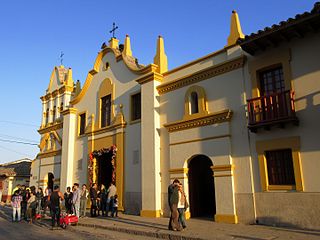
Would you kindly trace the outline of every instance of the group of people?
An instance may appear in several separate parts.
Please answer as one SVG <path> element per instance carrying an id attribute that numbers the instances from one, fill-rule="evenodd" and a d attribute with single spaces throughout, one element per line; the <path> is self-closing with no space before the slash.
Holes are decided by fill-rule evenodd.
<path id="1" fill-rule="evenodd" d="M 29 188 L 23 185 L 18 185 L 15 189 L 11 201 L 13 212 L 12 220 L 15 221 L 27 220 L 30 224 L 36 219 L 36 215 L 45 215 L 47 209 L 49 209 L 52 217 L 52 227 L 54 227 L 56 222 L 59 227 L 61 211 L 60 205 L 63 200 L 67 214 L 72 214 L 78 217 L 85 217 L 88 199 L 90 198 L 91 203 L 91 207 L 90 211 L 91 217 L 99 216 L 101 210 L 102 216 L 108 216 L 109 212 L 111 212 L 111 217 L 118 216 L 118 199 L 116 186 L 112 182 L 107 190 L 103 184 L 99 188 L 95 182 L 88 191 L 86 184 L 82 185 L 81 190 L 78 183 L 74 183 L 71 189 L 69 186 L 64 194 L 61 193 L 59 186 L 55 185 L 52 191 L 48 186 L 43 192 L 41 186 L 37 189 L 33 186 Z"/>
<path id="2" fill-rule="evenodd" d="M 95 182 L 90 189 L 90 194 L 91 206 L 90 213 L 91 217 L 101 216 L 100 215 L 100 210 L 103 217 L 104 216 L 109 216 L 109 212 L 111 212 L 111 217 L 118 217 L 118 200 L 117 189 L 113 182 L 111 183 L 107 190 L 104 185 L 101 185 L 98 189 L 98 186 Z"/>
<path id="3" fill-rule="evenodd" d="M 13 211 L 13 219 L 12 217 L 13 222 L 18 221 L 18 222 L 22 220 L 23 219 L 29 221 L 29 223 L 32 223 L 35 217 L 37 209 L 41 207 L 43 195 L 41 188 L 36 191 L 36 188 L 33 186 L 27 189 L 25 185 L 20 186 L 19 184 L 14 190 L 13 195 L 11 199 L 11 203 Z"/>
<path id="4" fill-rule="evenodd" d="M 169 227 L 168 225 L 169 230 L 177 231 L 181 231 L 182 229 L 186 228 L 185 216 L 185 212 L 189 206 L 185 193 L 183 190 L 183 186 L 182 185 L 178 179 L 174 179 L 173 183 L 169 185 L 168 190 L 168 200 L 171 216 L 170 214 Z"/>

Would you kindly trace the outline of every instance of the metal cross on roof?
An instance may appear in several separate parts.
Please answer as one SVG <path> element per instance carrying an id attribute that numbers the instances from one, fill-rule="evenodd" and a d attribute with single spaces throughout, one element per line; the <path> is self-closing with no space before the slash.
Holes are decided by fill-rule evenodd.
<path id="1" fill-rule="evenodd" d="M 115 30 L 118 29 L 118 25 L 117 27 L 114 21 L 113 23 L 113 27 L 112 30 L 108 31 L 113 34 L 113 37 L 111 38 L 115 38 Z"/>
<path id="2" fill-rule="evenodd" d="M 60 58 L 59 56 L 60 60 L 61 65 L 63 65 L 63 58 L 64 54 L 61 50 Z"/>

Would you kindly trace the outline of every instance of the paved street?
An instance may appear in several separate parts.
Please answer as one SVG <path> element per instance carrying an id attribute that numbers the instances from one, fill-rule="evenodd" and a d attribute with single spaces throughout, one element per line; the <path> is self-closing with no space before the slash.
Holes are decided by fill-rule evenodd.
<path id="1" fill-rule="evenodd" d="M 313 240 L 320 239 L 320 231 L 311 231 L 295 229 L 270 227 L 258 225 L 228 224 L 216 223 L 209 220 L 191 219 L 187 221 L 187 229 L 181 232 L 173 232 L 167 230 L 168 218 L 145 218 L 136 216 L 120 214 L 118 218 L 81 218 L 78 226 L 68 226 L 66 230 L 61 229 L 57 230 L 50 230 L 50 218 L 43 219 L 36 224 L 29 224 L 25 222 L 17 223 L 11 223 L 11 209 L 8 207 L 0 207 L 0 240 L 11 239 L 19 240 L 20 239 L 26 239 L 26 235 L 28 240 L 39 239 L 75 239 L 79 240 L 108 239 L 113 240 L 117 239 L 126 240 L 143 240 L 160 239 L 199 240 L 203 239 L 212 240 L 271 240 L 275 239 L 288 240 Z"/>

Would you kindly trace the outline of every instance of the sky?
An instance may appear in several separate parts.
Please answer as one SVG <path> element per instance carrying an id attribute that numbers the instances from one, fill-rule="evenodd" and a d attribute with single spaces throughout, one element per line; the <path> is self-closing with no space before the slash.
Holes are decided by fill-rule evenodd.
<path id="1" fill-rule="evenodd" d="M 163 35 L 168 59 L 169 69 L 173 68 L 223 48 L 226 44 L 230 26 L 230 17 L 233 9 L 238 12 L 244 34 L 249 34 L 294 16 L 299 13 L 311 10 L 316 0 L 272 0 L 264 1 L 242 0 L 199 0 L 195 1 L 187 0 L 135 1 L 124 0 L 120 1 L 92 0 L 3 0 L 0 7 L 0 81 L 1 85 L 0 104 L 0 163 L 13 161 L 23 158 L 34 159 L 39 151 L 38 147 L 40 136 L 37 131 L 41 121 L 41 96 L 45 95 L 45 91 L 48 86 L 51 73 L 54 67 L 60 65 L 59 54 L 64 52 L 63 66 L 73 68 L 73 77 L 75 81 L 79 79 L 83 85 L 87 74 L 92 68 L 98 52 L 103 42 L 107 42 L 111 36 L 109 32 L 114 21 L 118 27 L 115 35 L 123 44 L 126 33 L 130 36 L 133 55 L 143 64 L 152 63 L 155 52 L 157 35 Z"/>

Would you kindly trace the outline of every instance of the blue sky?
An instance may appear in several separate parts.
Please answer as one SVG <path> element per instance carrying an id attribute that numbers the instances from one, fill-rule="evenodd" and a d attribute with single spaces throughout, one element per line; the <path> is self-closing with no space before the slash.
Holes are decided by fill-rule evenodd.
<path id="1" fill-rule="evenodd" d="M 38 152 L 38 146 L 13 143 L 6 140 L 32 143 L 39 143 L 40 136 L 37 132 L 41 119 L 41 102 L 39 97 L 45 94 L 51 72 L 54 66 L 59 65 L 59 52 L 64 51 L 64 65 L 73 69 L 74 80 L 79 79 L 83 85 L 87 73 L 92 67 L 102 43 L 108 41 L 111 36 L 109 32 L 114 21 L 119 27 L 116 36 L 122 43 L 126 34 L 130 34 L 133 55 L 138 58 L 140 63 L 146 64 L 151 63 L 155 54 L 156 39 L 158 35 L 163 35 L 170 69 L 225 47 L 229 31 L 231 11 L 235 9 L 239 15 L 243 32 L 249 34 L 265 27 L 312 9 L 315 0 L 275 0 L 263 1 L 241 0 L 235 1 L 227 0 L 219 1 L 209 0 L 185 1 L 179 0 L 146 1 L 66 0 L 27 0 L 1 1 L 0 14 L 0 80 L 1 84 L 0 105 L 0 163 L 17 160 L 26 157 L 33 159 Z"/>

